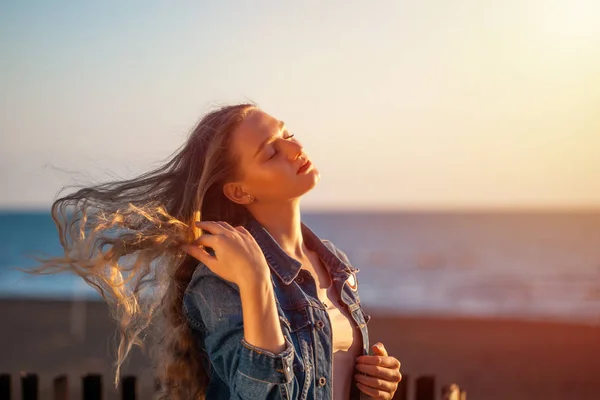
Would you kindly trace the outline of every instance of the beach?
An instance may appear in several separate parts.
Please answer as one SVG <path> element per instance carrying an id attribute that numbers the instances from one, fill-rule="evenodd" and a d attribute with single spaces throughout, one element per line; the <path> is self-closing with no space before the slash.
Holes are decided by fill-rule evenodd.
<path id="1" fill-rule="evenodd" d="M 600 325 L 592 326 L 558 323 L 509 320 L 385 315 L 372 312 L 373 317 L 369 324 L 371 342 L 382 341 L 390 354 L 401 360 L 403 373 L 409 377 L 409 391 L 413 390 L 413 378 L 420 375 L 435 375 L 440 389 L 441 385 L 454 382 L 467 390 L 469 399 L 505 400 L 556 399 L 597 400 L 600 389 Z M 68 374 L 73 398 L 80 398 L 80 377 L 86 373 L 102 373 L 106 399 L 117 399 L 117 394 L 112 384 L 115 335 L 115 327 L 104 304 L 96 301 L 76 301 L 4 299 L 0 301 L 0 313 L 3 323 L 0 333 L 0 372 L 13 373 L 13 397 L 20 396 L 18 375 L 21 371 L 34 372 L 40 374 L 40 392 L 43 399 L 51 399 L 51 379 L 60 374 Z M 150 398 L 152 387 L 152 374 L 144 356 L 136 349 L 131 360 L 123 367 L 123 374 L 133 374 L 140 377 L 141 399 Z"/>

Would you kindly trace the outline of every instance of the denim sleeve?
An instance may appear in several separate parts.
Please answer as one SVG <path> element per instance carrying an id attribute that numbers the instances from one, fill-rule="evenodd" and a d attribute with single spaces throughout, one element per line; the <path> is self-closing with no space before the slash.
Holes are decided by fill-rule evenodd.
<path id="1" fill-rule="evenodd" d="M 184 299 L 189 319 L 191 314 L 197 314 L 201 319 L 205 349 L 214 370 L 230 389 L 231 398 L 242 399 L 288 399 L 294 382 L 293 365 L 294 352 L 292 344 L 286 339 L 286 347 L 281 353 L 277 354 L 256 347 L 246 342 L 243 336 L 243 325 L 241 303 L 238 287 L 234 284 L 224 280 L 213 273 L 205 265 L 200 265 L 187 289 Z M 192 322 L 200 323 L 192 317 Z"/>

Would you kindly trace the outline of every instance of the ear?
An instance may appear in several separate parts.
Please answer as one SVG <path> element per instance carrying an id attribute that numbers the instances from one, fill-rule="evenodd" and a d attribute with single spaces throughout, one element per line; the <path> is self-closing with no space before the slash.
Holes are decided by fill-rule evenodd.
<path id="1" fill-rule="evenodd" d="M 223 191 L 224 195 L 233 202 L 239 204 L 243 205 L 251 203 L 252 197 L 247 194 L 242 188 L 240 182 L 229 182 L 224 184 Z"/>

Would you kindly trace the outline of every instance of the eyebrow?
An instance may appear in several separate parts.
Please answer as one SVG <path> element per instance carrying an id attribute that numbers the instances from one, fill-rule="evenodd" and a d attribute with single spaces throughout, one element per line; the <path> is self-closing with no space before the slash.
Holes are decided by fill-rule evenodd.
<path id="1" fill-rule="evenodd" d="M 257 150 L 254 155 L 255 158 L 263 149 L 266 145 L 272 141 L 273 136 L 270 136 L 260 144 Z M 280 132 L 284 130 L 285 130 L 285 123 L 282 121 L 280 121 L 278 125 L 279 126 L 279 130 Z"/>

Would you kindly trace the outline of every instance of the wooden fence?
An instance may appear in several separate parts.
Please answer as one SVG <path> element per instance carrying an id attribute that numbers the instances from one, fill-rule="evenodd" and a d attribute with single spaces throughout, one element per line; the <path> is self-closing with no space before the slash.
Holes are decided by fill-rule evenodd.
<path id="1" fill-rule="evenodd" d="M 439 392 L 436 389 L 436 381 L 434 376 L 421 376 L 414 379 L 413 400 L 466 400 L 466 392 L 454 384 L 443 386 Z M 103 383 L 102 376 L 97 374 L 88 374 L 81 377 L 82 400 L 103 400 Z M 21 400 L 39 400 L 39 379 L 36 374 L 22 373 L 20 377 L 21 393 Z M 136 376 L 122 376 L 120 383 L 120 400 L 139 400 L 140 396 Z M 53 400 L 69 400 L 69 390 L 68 379 L 66 375 L 60 375 L 53 379 Z M 18 400 L 12 397 L 12 376 L 8 374 L 0 374 L 0 400 Z M 403 374 L 403 378 L 394 397 L 394 400 L 409 400 L 410 377 Z"/>

